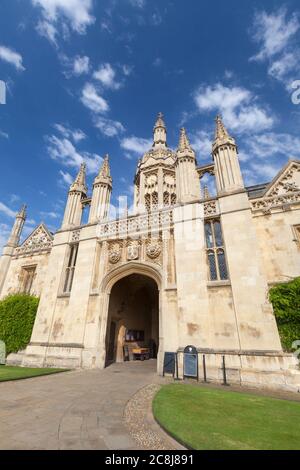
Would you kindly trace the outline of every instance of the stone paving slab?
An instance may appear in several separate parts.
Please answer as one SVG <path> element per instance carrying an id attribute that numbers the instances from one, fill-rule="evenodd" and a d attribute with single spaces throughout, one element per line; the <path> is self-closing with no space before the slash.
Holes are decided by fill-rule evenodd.
<path id="1" fill-rule="evenodd" d="M 115 364 L 103 370 L 76 371 L 12 382 L 6 382 L 0 383 L 0 449 L 107 449 L 137 449 L 137 444 L 128 431 L 123 418 L 124 409 L 129 399 L 140 389 L 151 383 L 158 383 L 162 380 L 156 374 L 156 361 L 141 362 L 136 361 L 122 364 Z"/>

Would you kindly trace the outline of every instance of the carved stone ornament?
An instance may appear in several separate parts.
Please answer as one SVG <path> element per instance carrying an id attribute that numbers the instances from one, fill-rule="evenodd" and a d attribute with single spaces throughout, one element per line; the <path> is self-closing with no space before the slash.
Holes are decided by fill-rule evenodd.
<path id="1" fill-rule="evenodd" d="M 43 224 L 40 224 L 24 242 L 21 246 L 17 248 L 16 253 L 21 254 L 29 252 L 34 252 L 38 251 L 49 250 L 52 248 L 53 238 L 51 234 Z"/>
<path id="2" fill-rule="evenodd" d="M 115 244 L 112 244 L 109 250 L 109 261 L 111 264 L 115 264 L 119 262 L 121 258 L 121 246 L 117 243 L 113 243 Z"/>
<path id="3" fill-rule="evenodd" d="M 130 261 L 137 260 L 139 257 L 139 250 L 140 250 L 138 241 L 130 241 L 127 246 L 127 260 Z"/>
<path id="4" fill-rule="evenodd" d="M 161 245 L 159 241 L 157 240 L 155 241 L 150 241 L 147 243 L 146 252 L 148 257 L 152 259 L 154 259 L 158 258 L 161 253 Z"/>

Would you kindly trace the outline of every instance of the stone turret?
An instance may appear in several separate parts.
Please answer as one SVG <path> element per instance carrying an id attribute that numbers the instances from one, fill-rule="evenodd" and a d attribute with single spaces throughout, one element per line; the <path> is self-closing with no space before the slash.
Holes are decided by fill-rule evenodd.
<path id="1" fill-rule="evenodd" d="M 244 184 L 240 168 L 238 157 L 238 149 L 234 138 L 229 135 L 223 123 L 221 116 L 219 114 L 216 119 L 216 127 L 215 138 L 212 149 L 212 153 L 215 166 L 216 182 L 218 195 L 226 194 L 238 191 L 244 189 Z"/>
<path id="2" fill-rule="evenodd" d="M 74 182 L 70 187 L 62 226 L 62 229 L 78 226 L 81 224 L 82 214 L 83 209 L 82 205 L 82 201 L 86 196 L 87 192 L 86 181 L 86 164 L 82 163 L 79 172 Z"/>
<path id="3" fill-rule="evenodd" d="M 167 131 L 162 112 L 161 114 L 159 112 L 157 120 L 155 124 L 153 132 L 154 132 L 154 141 L 153 146 L 155 149 L 160 148 L 167 148 Z"/>
<path id="4" fill-rule="evenodd" d="M 190 144 L 188 137 L 184 128 L 182 128 L 180 132 L 180 137 L 177 151 L 176 166 L 176 175 L 177 197 L 177 201 L 180 203 L 186 203 L 198 200 L 200 199 L 200 186 L 199 179 L 196 168 L 197 163 L 195 153 Z"/>
<path id="5" fill-rule="evenodd" d="M 90 223 L 98 222 L 107 218 L 109 211 L 110 202 L 112 189 L 112 181 L 109 162 L 109 157 L 107 154 L 104 159 L 103 163 L 98 175 L 94 180 L 91 206 L 89 220 Z"/>
<path id="6" fill-rule="evenodd" d="M 2 290 L 6 277 L 11 261 L 13 255 L 16 248 L 18 247 L 23 228 L 26 220 L 26 205 L 23 205 L 21 209 L 17 214 L 15 220 L 10 236 L 6 245 L 3 250 L 3 253 L 0 259 L 0 295 Z"/>

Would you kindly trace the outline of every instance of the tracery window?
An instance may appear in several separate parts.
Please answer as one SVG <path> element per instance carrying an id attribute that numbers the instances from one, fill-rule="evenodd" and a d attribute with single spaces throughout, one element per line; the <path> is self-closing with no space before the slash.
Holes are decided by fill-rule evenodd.
<path id="1" fill-rule="evenodd" d="M 225 252 L 222 231 L 220 220 L 214 219 L 206 222 L 205 225 L 205 229 L 206 247 L 208 263 L 209 271 L 209 277 L 211 281 L 228 280 L 228 273 Z"/>
<path id="2" fill-rule="evenodd" d="M 68 262 L 65 273 L 65 278 L 63 292 L 67 294 L 71 292 L 73 281 L 78 251 L 78 244 L 71 244 L 70 247 Z"/>
<path id="3" fill-rule="evenodd" d="M 177 200 L 176 195 L 175 193 L 170 194 L 168 191 L 165 191 L 163 195 L 164 208 L 165 207 L 169 207 L 175 205 Z"/>

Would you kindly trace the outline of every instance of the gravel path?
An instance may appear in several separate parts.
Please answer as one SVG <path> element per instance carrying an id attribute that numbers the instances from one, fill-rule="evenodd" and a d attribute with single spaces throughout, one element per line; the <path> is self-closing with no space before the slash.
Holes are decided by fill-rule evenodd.
<path id="1" fill-rule="evenodd" d="M 147 450 L 181 450 L 185 448 L 182 446 L 165 433 L 155 421 L 152 412 L 152 402 L 154 397 L 161 387 L 161 385 L 155 384 L 151 384 L 138 391 L 129 401 L 125 409 L 124 416 L 125 422 L 133 439 L 136 441 L 139 448 Z"/>

